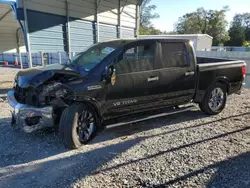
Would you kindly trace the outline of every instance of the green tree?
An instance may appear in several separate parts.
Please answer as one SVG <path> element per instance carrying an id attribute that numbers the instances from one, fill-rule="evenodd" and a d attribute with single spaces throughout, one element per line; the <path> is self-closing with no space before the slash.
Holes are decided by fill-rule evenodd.
<path id="1" fill-rule="evenodd" d="M 250 13 L 245 13 L 241 14 L 236 14 L 234 17 L 229 30 L 230 41 L 229 41 L 225 44 L 232 46 L 240 46 L 244 45 L 245 40 L 248 41 L 250 40 Z"/>
<path id="2" fill-rule="evenodd" d="M 153 12 L 156 8 L 156 6 L 154 5 L 147 5 L 152 1 L 150 0 L 144 0 L 142 3 L 141 7 L 140 16 L 140 26 L 139 33 L 142 35 L 154 35 L 161 34 L 161 31 L 157 29 L 155 29 L 151 21 L 153 20 L 151 19 L 155 19 L 159 18 L 159 14 Z"/>
<path id="3" fill-rule="evenodd" d="M 225 45 L 230 46 L 242 46 L 245 41 L 245 33 L 244 28 L 240 26 L 235 25 L 233 26 L 229 29 L 229 33 L 230 39 L 229 41 L 225 43 Z"/>
<path id="4" fill-rule="evenodd" d="M 154 5 L 147 5 L 152 1 L 150 0 L 144 0 L 142 3 L 141 7 L 140 16 L 140 23 L 142 27 L 148 28 L 153 26 L 151 21 L 152 19 L 156 19 L 159 18 L 159 14 L 153 12 L 157 7 Z"/>
<path id="5" fill-rule="evenodd" d="M 212 36 L 213 38 L 213 45 L 222 45 L 225 41 L 229 40 L 229 36 L 227 31 L 226 28 L 228 24 L 226 20 L 226 15 L 225 13 L 229 10 L 229 6 L 225 6 L 222 10 L 206 10 L 203 8 L 198 8 L 195 12 L 189 13 L 186 14 L 179 18 L 179 19 L 175 26 L 175 31 L 180 34 L 207 34 Z"/>
<path id="6" fill-rule="evenodd" d="M 242 26 L 244 27 L 245 33 L 245 38 L 248 42 L 250 39 L 250 13 L 243 13 L 242 16 Z"/>
<path id="7" fill-rule="evenodd" d="M 248 47 L 250 47 L 250 41 L 245 41 L 243 44 L 243 46 Z"/>
<path id="8" fill-rule="evenodd" d="M 159 35 L 163 33 L 158 29 L 156 29 L 153 27 L 144 28 L 146 27 L 140 27 L 139 31 L 140 35 Z"/>

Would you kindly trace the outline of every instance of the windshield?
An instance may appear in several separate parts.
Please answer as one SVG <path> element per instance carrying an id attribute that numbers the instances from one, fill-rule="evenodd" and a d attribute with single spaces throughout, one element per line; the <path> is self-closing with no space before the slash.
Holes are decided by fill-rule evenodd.
<path id="1" fill-rule="evenodd" d="M 104 43 L 100 43 L 102 44 L 97 44 L 91 47 L 85 51 L 77 54 L 73 57 L 70 63 L 70 65 L 75 65 L 79 67 L 81 70 L 82 68 L 86 71 L 88 71 L 95 67 L 98 63 L 99 63 L 107 56 L 116 49 L 117 46 L 110 44 Z"/>

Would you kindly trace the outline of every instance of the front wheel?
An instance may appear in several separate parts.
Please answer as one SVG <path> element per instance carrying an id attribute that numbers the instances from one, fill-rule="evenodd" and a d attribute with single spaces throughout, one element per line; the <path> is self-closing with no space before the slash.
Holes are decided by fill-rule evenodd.
<path id="1" fill-rule="evenodd" d="M 200 109 L 204 112 L 210 115 L 215 115 L 221 112 L 225 107 L 227 99 L 227 89 L 225 84 L 217 83 L 216 83 L 209 88 L 204 97 L 202 102 L 200 103 L 199 104 Z"/>
<path id="2" fill-rule="evenodd" d="M 78 148 L 84 144 L 88 143 L 96 134 L 97 130 L 97 120 L 95 112 L 86 105 L 81 103 L 79 104 L 74 104 L 66 108 L 63 112 L 60 120 L 59 129 L 59 134 L 62 141 L 66 148 L 70 149 L 74 149 Z"/>

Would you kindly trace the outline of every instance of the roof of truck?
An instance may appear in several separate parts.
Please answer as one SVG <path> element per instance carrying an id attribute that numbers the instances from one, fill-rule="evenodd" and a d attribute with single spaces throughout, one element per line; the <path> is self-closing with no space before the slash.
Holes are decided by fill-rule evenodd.
<path id="1" fill-rule="evenodd" d="M 207 37 L 211 39 L 213 39 L 213 37 L 207 34 L 167 34 L 169 35 L 165 34 L 167 35 L 139 35 L 139 38 L 143 39 L 143 38 L 147 39 L 145 38 L 170 38 L 170 37 L 172 38 L 176 37 L 177 39 L 181 37 L 188 37 L 186 38 L 195 37 Z"/>
<path id="2" fill-rule="evenodd" d="M 191 40 L 187 39 L 169 39 L 163 38 L 147 39 L 139 39 L 133 38 L 130 38 L 126 39 L 119 39 L 113 40 L 102 42 L 100 43 L 106 44 L 104 43 L 109 44 L 111 44 L 119 46 L 123 46 L 128 44 L 131 43 L 141 41 L 158 41 L 173 42 L 188 42 Z"/>

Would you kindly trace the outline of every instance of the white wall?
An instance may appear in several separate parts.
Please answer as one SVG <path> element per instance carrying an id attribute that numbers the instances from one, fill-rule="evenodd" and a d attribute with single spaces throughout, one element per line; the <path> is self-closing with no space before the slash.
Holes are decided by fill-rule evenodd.
<path id="1" fill-rule="evenodd" d="M 200 50 L 211 49 L 212 43 L 212 37 L 208 36 L 209 35 L 197 34 L 185 34 L 187 35 L 178 34 L 174 35 L 175 34 L 171 35 L 140 35 L 139 38 L 142 39 L 151 39 L 149 38 L 156 39 L 187 39 L 193 42 L 194 49 L 196 50 Z"/>
<path id="2" fill-rule="evenodd" d="M 11 10 L 1 21 L 0 19 L 0 53 L 3 52 L 17 52 L 17 43 L 16 32 L 19 27 L 20 29 L 20 25 L 18 21 L 16 20 L 15 19 L 14 14 L 13 12 L 10 5 L 0 4 L 0 17 L 1 17 L 5 14 L 10 10 Z M 26 50 L 24 46 L 24 42 L 23 37 L 22 30 L 19 30 L 18 35 L 20 38 L 20 44 L 21 48 L 20 48 L 22 52 L 25 52 Z"/>
<path id="3" fill-rule="evenodd" d="M 136 1 L 131 0 L 125 1 L 127 0 L 123 0 L 122 2 L 121 0 L 121 5 L 123 8 L 124 6 L 123 11 L 121 15 L 121 25 L 125 27 L 134 28 L 136 27 L 136 3 L 135 3 Z"/>
<path id="4" fill-rule="evenodd" d="M 196 49 L 200 51 L 200 50 L 203 51 L 211 51 L 212 45 L 212 38 L 206 35 L 202 35 L 204 36 L 198 36 L 197 41 L 197 47 Z"/>

